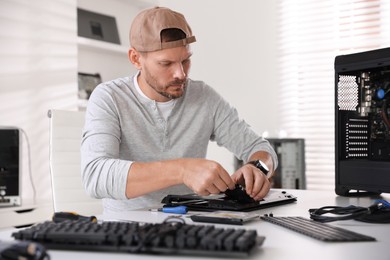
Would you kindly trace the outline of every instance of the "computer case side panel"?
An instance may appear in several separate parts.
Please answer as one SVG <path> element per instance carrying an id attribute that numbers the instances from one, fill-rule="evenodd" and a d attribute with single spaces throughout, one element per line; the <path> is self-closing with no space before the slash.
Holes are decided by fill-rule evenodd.
<path id="1" fill-rule="evenodd" d="M 346 55 L 337 56 L 335 60 L 335 165 L 335 190 L 336 194 L 344 196 L 360 194 L 390 192 L 390 122 L 389 118 L 390 110 L 390 48 L 376 50 Z"/>

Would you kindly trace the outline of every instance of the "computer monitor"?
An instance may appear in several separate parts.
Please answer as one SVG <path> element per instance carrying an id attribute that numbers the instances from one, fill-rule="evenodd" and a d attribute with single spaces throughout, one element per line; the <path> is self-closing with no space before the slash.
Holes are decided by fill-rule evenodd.
<path id="1" fill-rule="evenodd" d="M 384 48 L 370 51 L 337 56 L 335 60 L 335 166 L 336 173 L 335 188 L 336 194 L 345 196 L 372 193 L 390 192 L 390 103 L 390 48 Z"/>

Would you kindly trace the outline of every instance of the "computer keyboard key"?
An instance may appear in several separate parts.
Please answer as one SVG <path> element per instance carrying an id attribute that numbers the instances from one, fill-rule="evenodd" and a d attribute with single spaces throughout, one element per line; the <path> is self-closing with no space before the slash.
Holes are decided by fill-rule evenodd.
<path id="1" fill-rule="evenodd" d="M 213 230 L 204 236 L 201 240 L 200 245 L 202 249 L 215 250 L 216 250 L 216 243 L 218 242 L 216 238 L 216 236 L 223 230 L 219 229 L 213 229 Z"/>
<path id="2" fill-rule="evenodd" d="M 236 231 L 230 234 L 224 241 L 224 247 L 229 251 L 233 251 L 234 249 L 236 240 L 246 231 L 244 230 L 236 230 Z"/>
<path id="3" fill-rule="evenodd" d="M 204 227 L 203 225 L 201 229 L 199 229 L 198 234 L 199 237 L 202 237 L 206 235 L 214 229 L 214 226 L 212 225 L 205 225 Z"/>
<path id="4" fill-rule="evenodd" d="M 224 232 L 219 233 L 217 237 L 216 238 L 217 243 L 216 244 L 218 250 L 223 249 L 224 245 L 224 240 L 233 232 L 235 231 L 232 229 L 227 229 L 223 231 Z"/>
<path id="5" fill-rule="evenodd" d="M 246 251 L 254 245 L 257 234 L 255 230 L 247 230 L 249 231 L 245 231 L 245 233 L 239 237 L 238 238 L 236 242 L 236 244 L 237 248 L 241 251 Z"/>

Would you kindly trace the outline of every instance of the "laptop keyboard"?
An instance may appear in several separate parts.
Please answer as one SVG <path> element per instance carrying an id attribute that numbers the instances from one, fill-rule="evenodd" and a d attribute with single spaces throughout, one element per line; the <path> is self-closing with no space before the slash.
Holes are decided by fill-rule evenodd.
<path id="1" fill-rule="evenodd" d="M 266 221 L 289 229 L 311 237 L 320 240 L 330 242 L 347 242 L 370 241 L 375 241 L 376 239 L 372 237 L 361 234 L 337 227 L 330 225 L 318 222 L 308 219 L 301 217 L 281 217 L 267 216 L 263 216 L 260 218 Z"/>
<path id="2" fill-rule="evenodd" d="M 256 230 L 225 228 L 216 227 L 212 225 L 194 225 L 176 221 L 172 222 L 154 223 L 126 222 L 105 222 L 99 223 L 87 221 L 73 221 L 68 220 L 58 223 L 51 221 L 44 222 L 11 234 L 16 240 L 28 240 L 40 243 L 48 249 L 99 251 L 123 252 L 130 253 L 174 254 L 229 257 L 248 257 L 252 251 L 263 243 L 265 237 L 258 236 Z"/>

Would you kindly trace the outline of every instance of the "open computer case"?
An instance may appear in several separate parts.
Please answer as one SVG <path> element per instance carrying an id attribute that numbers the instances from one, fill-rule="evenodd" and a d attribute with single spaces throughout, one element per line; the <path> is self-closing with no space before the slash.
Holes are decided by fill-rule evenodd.
<path id="1" fill-rule="evenodd" d="M 335 190 L 336 194 L 344 196 L 357 195 L 363 195 L 367 193 L 390 193 L 390 63 L 390 48 L 384 48 L 370 51 L 337 56 L 335 60 L 335 162 L 336 177 Z"/>

